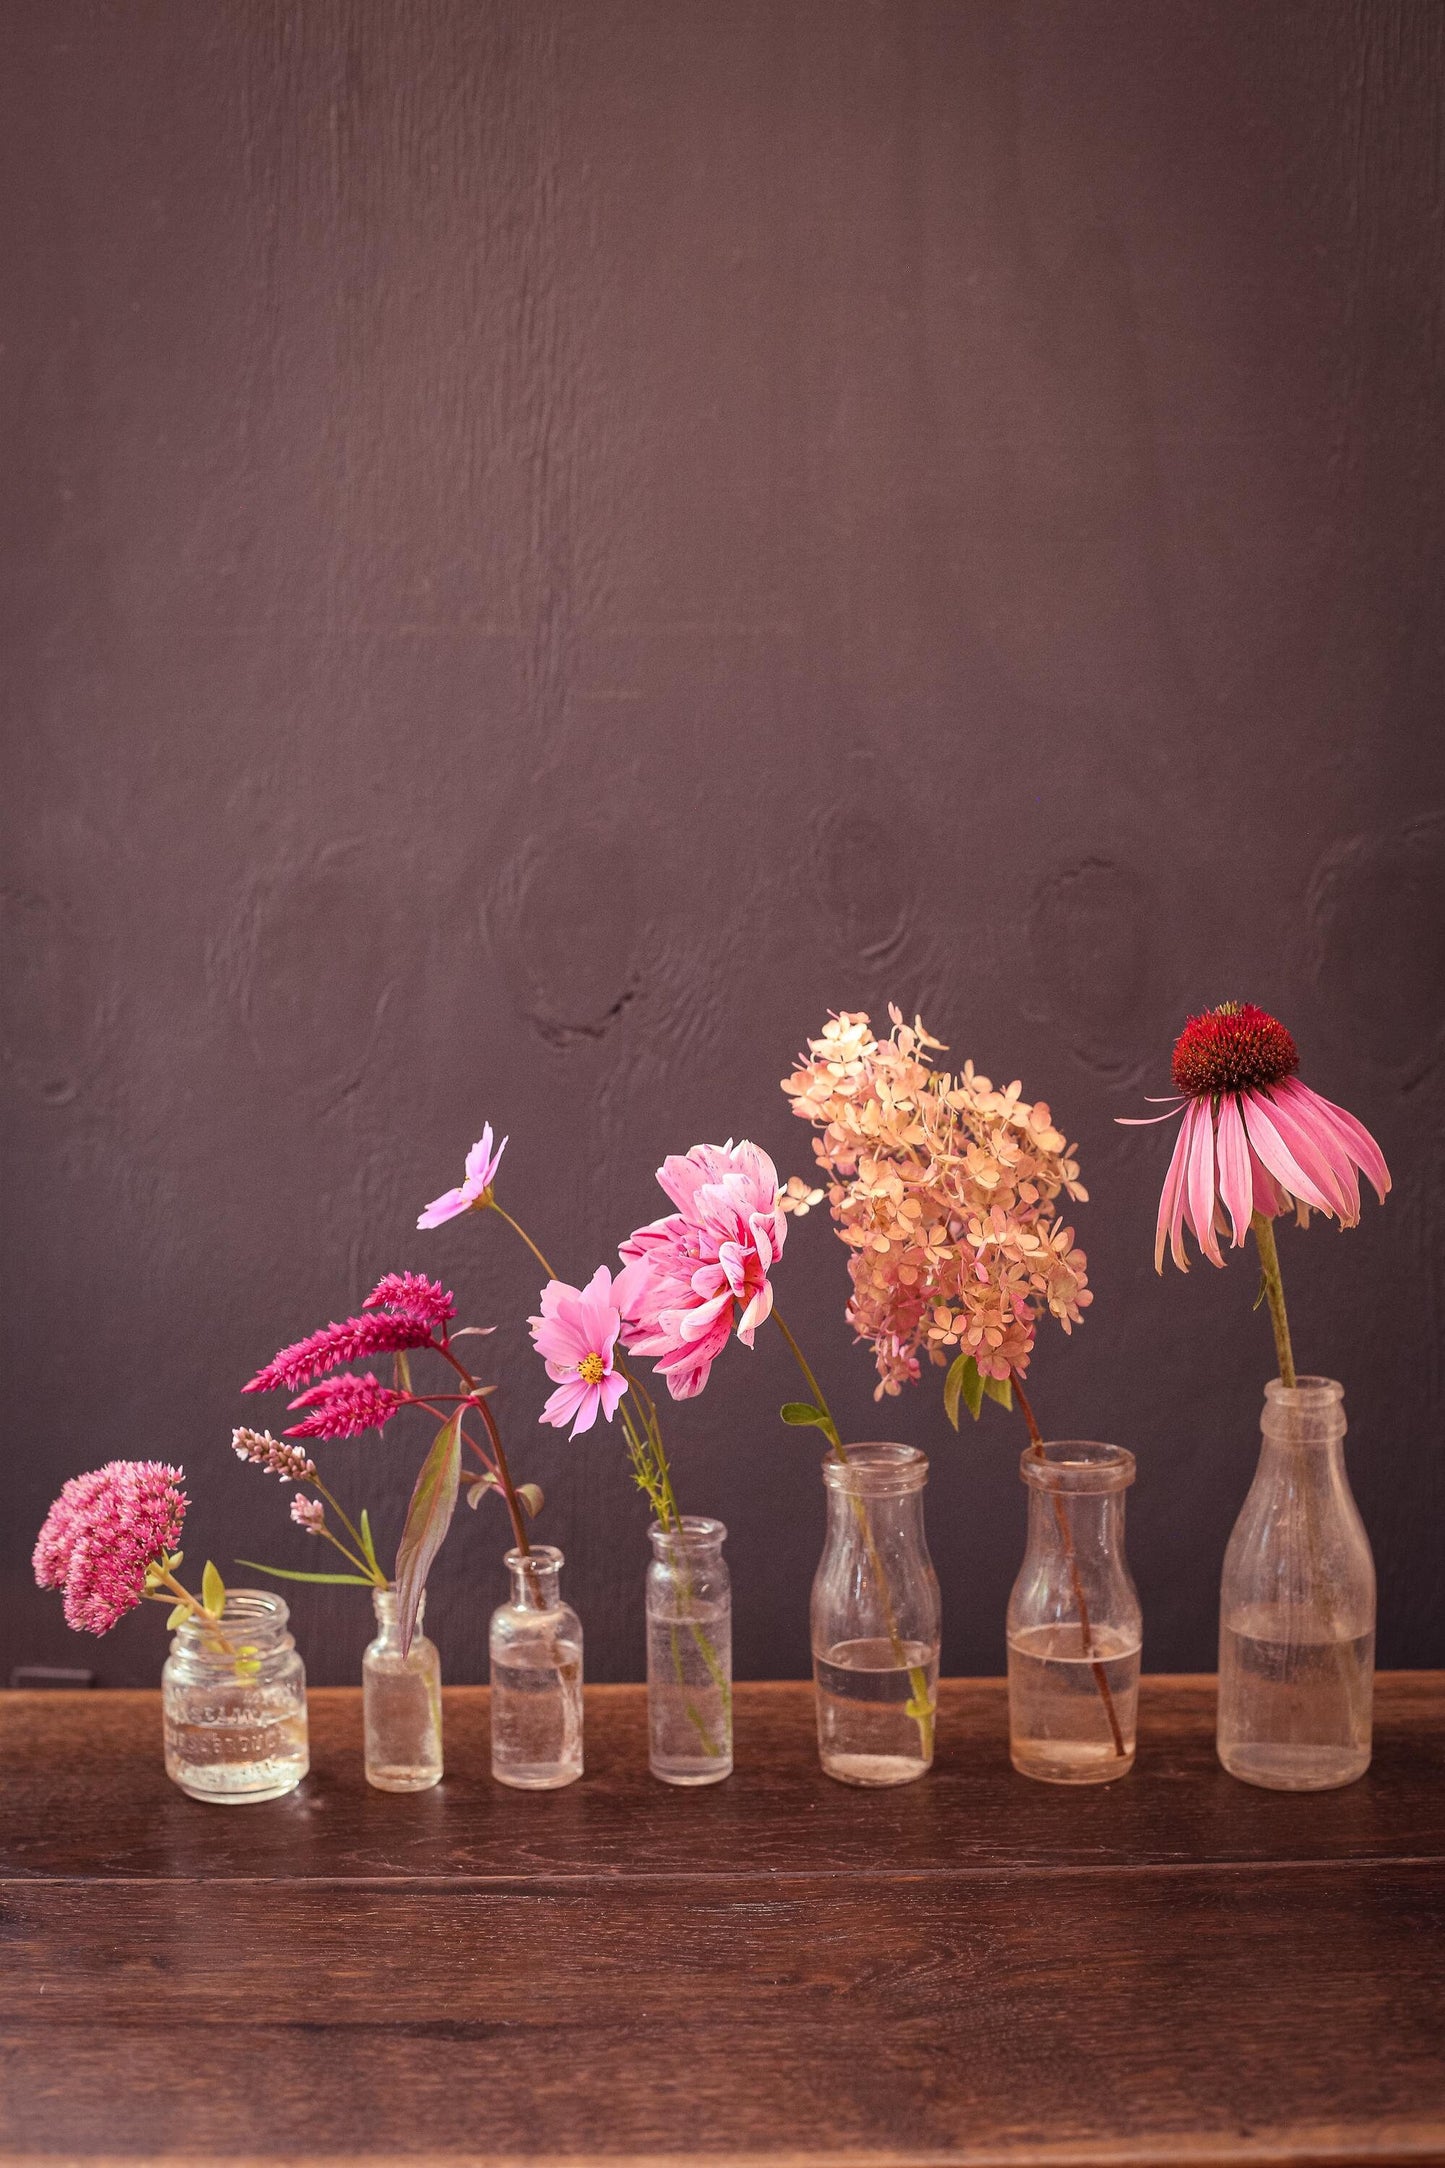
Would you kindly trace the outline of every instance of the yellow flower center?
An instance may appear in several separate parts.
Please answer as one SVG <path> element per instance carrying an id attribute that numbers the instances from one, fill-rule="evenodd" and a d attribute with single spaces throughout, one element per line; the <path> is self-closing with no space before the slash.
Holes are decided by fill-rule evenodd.
<path id="1" fill-rule="evenodd" d="M 588 1352 L 577 1365 L 577 1373 L 580 1379 L 589 1385 L 599 1385 L 606 1375 L 606 1366 L 602 1356 L 596 1352 Z"/>

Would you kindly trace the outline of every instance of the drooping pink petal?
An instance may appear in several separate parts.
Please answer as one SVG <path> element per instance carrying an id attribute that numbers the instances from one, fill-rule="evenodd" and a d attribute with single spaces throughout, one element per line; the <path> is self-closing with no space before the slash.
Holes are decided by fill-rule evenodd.
<path id="1" fill-rule="evenodd" d="M 460 1186 L 447 1191 L 427 1205 L 417 1219 L 418 1230 L 430 1230 L 463 1213 L 469 1209 L 471 1200 Z"/>
<path id="2" fill-rule="evenodd" d="M 1202 1254 L 1218 1267 L 1223 1262 L 1213 1224 L 1215 1197 L 1215 1173 L 1213 1127 L 1210 1105 L 1208 1099 L 1198 1099 L 1192 1103 L 1185 1120 L 1185 1130 L 1188 1137 L 1186 1180 L 1189 1220 Z"/>
<path id="3" fill-rule="evenodd" d="M 572 1421 L 582 1406 L 590 1389 L 585 1382 L 574 1374 L 550 1395 L 539 1418 L 540 1423 L 563 1429 Z"/>
<path id="4" fill-rule="evenodd" d="M 1360 1213 L 1359 1185 L 1351 1157 L 1339 1151 L 1334 1131 L 1322 1126 L 1314 1110 L 1297 1101 L 1282 1100 L 1276 1087 L 1271 1094 L 1271 1115 L 1285 1143 L 1300 1164 L 1330 1202 L 1330 1207 L 1342 1226 L 1357 1225 Z"/>
<path id="5" fill-rule="evenodd" d="M 1246 1241 L 1251 1217 L 1252 1195 L 1249 1147 L 1241 1113 L 1235 1095 L 1227 1092 L 1220 1099 L 1216 1137 L 1219 1192 L 1233 1224 L 1234 1246 L 1242 1246 Z"/>
<path id="6" fill-rule="evenodd" d="M 1381 1204 L 1392 1185 L 1389 1171 L 1379 1146 L 1368 1130 L 1347 1110 L 1328 1100 L 1294 1077 L 1275 1089 L 1277 1096 L 1296 1102 L 1308 1101 L 1317 1113 L 1321 1110 L 1331 1119 L 1353 1161 L 1375 1188 Z"/>
<path id="7" fill-rule="evenodd" d="M 1248 1090 L 1239 1095 L 1249 1142 L 1261 1162 L 1289 1194 L 1324 1212 L 1333 1210 L 1328 1200 L 1297 1162 L 1281 1135 L 1273 1118 L 1269 1103 L 1262 1091 Z"/>
<path id="8" fill-rule="evenodd" d="M 1186 1126 L 1181 1124 L 1161 1193 L 1156 1228 L 1155 1266 L 1157 1272 L 1161 1272 L 1166 1243 L 1175 1225 L 1176 1204 L 1181 1192 L 1187 1155 Z M 1174 1255 L 1181 1270 L 1188 1270 L 1181 1246 L 1176 1241 Z"/>

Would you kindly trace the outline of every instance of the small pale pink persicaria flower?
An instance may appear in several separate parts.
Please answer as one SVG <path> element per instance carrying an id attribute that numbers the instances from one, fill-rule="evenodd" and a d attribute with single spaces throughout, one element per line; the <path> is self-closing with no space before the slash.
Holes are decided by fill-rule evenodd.
<path id="1" fill-rule="evenodd" d="M 766 1153 L 747 1141 L 721 1146 L 697 1145 L 684 1156 L 670 1155 L 656 1177 L 677 1210 L 635 1231 L 619 1248 L 624 1267 L 613 1290 L 623 1314 L 622 1338 L 629 1351 L 652 1358 L 673 1399 L 693 1398 L 704 1388 L 712 1366 L 733 1333 L 751 1348 L 756 1330 L 771 1313 L 773 1297 L 769 1273 L 783 1251 L 787 1230 L 776 1168 Z"/>
<path id="2" fill-rule="evenodd" d="M 1171 1076 L 1181 1099 L 1161 1117 L 1117 1119 L 1132 1127 L 1184 1117 L 1161 1195 L 1156 1231 L 1155 1268 L 1161 1271 L 1167 1243 L 1180 1270 L 1188 1270 L 1182 1234 L 1187 1227 L 1210 1262 L 1223 1265 L 1218 1238 L 1233 1231 L 1233 1246 L 1243 1247 L 1254 1211 L 1268 1220 L 1292 1210 L 1304 1226 L 1312 1209 L 1354 1227 L 1362 1210 L 1357 1170 L 1369 1179 L 1382 1202 L 1392 1183 L 1380 1146 L 1358 1120 L 1299 1081 L 1296 1041 L 1282 1023 L 1253 1004 L 1228 1003 L 1189 1019 L 1174 1048 Z"/>
<path id="3" fill-rule="evenodd" d="M 628 1382 L 615 1365 L 614 1353 L 622 1321 L 613 1296 L 613 1277 L 603 1265 L 583 1290 L 552 1279 L 541 1293 L 541 1314 L 528 1319 L 533 1341 L 557 1390 L 549 1397 L 539 1421 L 560 1428 L 572 1422 L 571 1437 L 592 1428 L 600 1411 L 610 1423 Z"/>
<path id="4" fill-rule="evenodd" d="M 273 1437 L 269 1431 L 258 1432 L 247 1427 L 233 1429 L 232 1446 L 238 1457 L 249 1463 L 257 1465 L 278 1476 L 282 1483 L 314 1481 L 318 1472 L 314 1462 L 301 1447 L 289 1445 Z"/>
<path id="5" fill-rule="evenodd" d="M 464 1182 L 432 1201 L 420 1215 L 417 1224 L 419 1229 L 431 1229 L 485 1202 L 509 1139 L 504 1137 L 494 1150 L 492 1128 L 489 1122 L 484 1127 L 483 1134 L 466 1155 Z"/>
<path id="6" fill-rule="evenodd" d="M 115 1461 L 66 1483 L 47 1515 L 33 1553 L 33 1566 L 38 1585 L 63 1589 L 66 1622 L 73 1630 L 104 1634 L 143 1599 L 148 1566 L 170 1554 L 179 1537 L 189 1501 L 180 1487 L 183 1470 L 160 1463 Z"/>
<path id="7" fill-rule="evenodd" d="M 311 1533 L 322 1533 L 325 1525 L 325 1509 L 322 1501 L 299 1495 L 291 1502 L 290 1517 L 299 1526 Z"/>

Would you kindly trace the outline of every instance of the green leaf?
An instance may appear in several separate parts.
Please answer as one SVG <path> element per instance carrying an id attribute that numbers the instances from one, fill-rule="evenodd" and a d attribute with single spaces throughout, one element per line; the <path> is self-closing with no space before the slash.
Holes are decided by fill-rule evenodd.
<path id="1" fill-rule="evenodd" d="M 463 1407 L 459 1407 L 437 1435 L 419 1473 L 408 1510 L 396 1560 L 397 1610 L 402 1655 L 407 1655 L 415 1630 L 417 1613 L 429 1570 L 451 1523 L 459 1490 Z"/>
<path id="2" fill-rule="evenodd" d="M 1002 1380 L 992 1377 L 986 1377 L 983 1381 L 984 1392 L 998 1404 L 1011 1412 L 1013 1405 L 1013 1391 L 1011 1381 L 1007 1379 Z"/>
<path id="3" fill-rule="evenodd" d="M 168 1631 L 174 1631 L 185 1622 L 190 1615 L 190 1607 L 184 1603 L 177 1603 L 168 1616 L 166 1627 Z"/>
<path id="4" fill-rule="evenodd" d="M 413 1390 L 409 1358 L 407 1350 L 396 1350 L 394 1358 L 394 1381 L 396 1390 L 410 1394 Z"/>
<path id="5" fill-rule="evenodd" d="M 226 1589 L 222 1577 L 213 1562 L 208 1559 L 202 1576 L 202 1602 L 205 1609 L 218 1619 L 223 1614 L 226 1600 Z"/>
<path id="6" fill-rule="evenodd" d="M 338 1572 L 312 1572 L 273 1568 L 262 1563 L 238 1558 L 234 1563 L 275 1577 L 300 1582 L 373 1586 L 372 1582 L 366 1577 Z"/>
<path id="7" fill-rule="evenodd" d="M 540 1511 L 544 1502 L 543 1491 L 538 1484 L 529 1482 L 516 1487 L 516 1495 L 530 1517 L 535 1518 Z"/>
<path id="8" fill-rule="evenodd" d="M 368 1562 L 379 1572 L 379 1563 L 377 1559 L 367 1509 L 362 1507 L 359 1518 L 359 1527 L 362 1538 L 364 1554 Z"/>
<path id="9" fill-rule="evenodd" d="M 944 1387 L 944 1411 L 955 1430 L 959 1429 L 959 1409 L 961 1400 L 976 1422 L 980 1414 L 985 1384 L 972 1355 L 961 1353 L 954 1361 L 947 1374 Z"/>
<path id="10" fill-rule="evenodd" d="M 780 1410 L 781 1419 L 787 1424 L 797 1426 L 815 1426 L 828 1428 L 828 1418 L 817 1408 L 810 1403 L 790 1402 L 784 1404 Z"/>

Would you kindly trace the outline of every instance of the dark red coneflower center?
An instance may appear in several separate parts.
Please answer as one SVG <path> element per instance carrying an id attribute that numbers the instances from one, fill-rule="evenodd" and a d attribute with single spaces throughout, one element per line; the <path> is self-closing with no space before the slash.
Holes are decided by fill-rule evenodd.
<path id="1" fill-rule="evenodd" d="M 1253 1004 L 1230 1002 L 1190 1018 L 1176 1043 L 1172 1063 L 1173 1082 L 1180 1092 L 1193 1097 L 1264 1087 L 1278 1083 L 1298 1069 L 1298 1052 L 1291 1034 L 1278 1020 Z"/>

